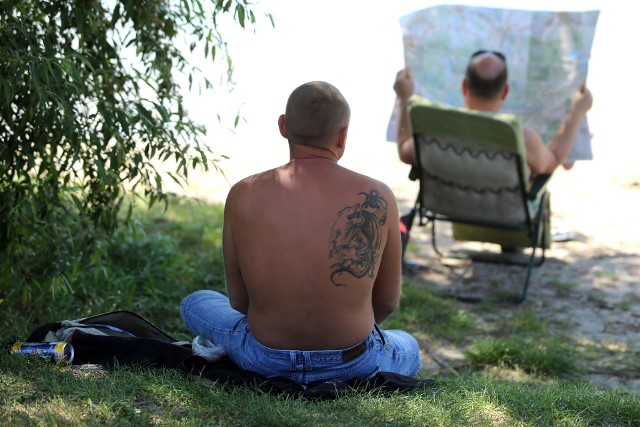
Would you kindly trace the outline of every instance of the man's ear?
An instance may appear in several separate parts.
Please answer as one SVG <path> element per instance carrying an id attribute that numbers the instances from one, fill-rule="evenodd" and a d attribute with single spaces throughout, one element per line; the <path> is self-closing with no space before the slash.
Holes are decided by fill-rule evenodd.
<path id="1" fill-rule="evenodd" d="M 463 79 L 462 84 L 462 93 L 465 98 L 468 94 L 467 80 L 465 79 Z"/>
<path id="2" fill-rule="evenodd" d="M 505 86 L 503 90 L 503 92 L 500 99 L 504 101 L 509 91 L 509 85 L 507 84 L 505 84 Z"/>
<path id="3" fill-rule="evenodd" d="M 286 119 L 284 114 L 280 114 L 278 121 L 278 125 L 280 133 L 283 138 L 288 138 L 286 128 Z"/>
<path id="4" fill-rule="evenodd" d="M 344 150 L 346 143 L 347 136 L 348 132 L 348 126 L 346 126 L 341 128 L 338 134 L 337 148 L 343 150 Z"/>

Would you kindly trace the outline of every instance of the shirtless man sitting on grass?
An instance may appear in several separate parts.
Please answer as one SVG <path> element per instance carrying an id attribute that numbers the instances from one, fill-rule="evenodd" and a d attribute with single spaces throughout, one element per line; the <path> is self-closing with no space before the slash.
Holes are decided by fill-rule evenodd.
<path id="1" fill-rule="evenodd" d="M 398 307 L 401 287 L 401 248 L 397 205 L 392 191 L 381 182 L 339 166 L 338 161 L 345 151 L 350 115 L 349 104 L 336 88 L 326 82 L 309 82 L 293 91 L 278 122 L 280 133 L 289 143 L 290 161 L 283 166 L 248 177 L 232 187 L 225 204 L 223 248 L 228 297 L 212 290 L 200 290 L 186 297 L 181 304 L 181 314 L 191 332 L 204 337 L 223 347 L 230 358 L 242 368 L 270 377 L 286 377 L 302 385 L 333 378 L 344 380 L 372 378 L 379 370 L 415 376 L 420 368 L 420 355 L 417 341 L 407 332 L 396 330 L 383 331 L 378 326 Z"/>

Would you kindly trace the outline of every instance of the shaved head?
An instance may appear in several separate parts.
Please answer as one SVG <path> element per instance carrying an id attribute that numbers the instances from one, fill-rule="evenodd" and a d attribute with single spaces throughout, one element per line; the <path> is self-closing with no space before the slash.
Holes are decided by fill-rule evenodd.
<path id="1" fill-rule="evenodd" d="M 487 52 L 481 51 L 481 53 L 477 53 L 472 56 L 467 68 L 465 78 L 467 82 L 467 87 L 470 95 L 487 100 L 491 100 L 500 97 L 507 82 L 507 68 L 504 56 L 488 51 Z"/>
<path id="2" fill-rule="evenodd" d="M 287 133 L 290 143 L 326 148 L 341 129 L 348 126 L 350 117 L 350 108 L 346 100 L 339 90 L 329 83 L 319 81 L 315 81 L 301 85 L 292 92 L 287 103 L 285 113 Z"/>

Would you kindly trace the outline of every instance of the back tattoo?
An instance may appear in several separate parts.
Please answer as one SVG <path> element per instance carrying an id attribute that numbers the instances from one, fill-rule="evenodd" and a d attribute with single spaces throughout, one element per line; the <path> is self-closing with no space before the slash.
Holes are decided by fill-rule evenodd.
<path id="1" fill-rule="evenodd" d="M 343 273 L 357 278 L 362 278 L 367 276 L 373 279 L 382 239 L 382 228 L 386 222 L 387 216 L 387 203 L 380 193 L 372 188 L 369 193 L 363 192 L 358 194 L 364 196 L 364 202 L 345 207 L 337 212 L 337 219 L 331 230 L 329 258 L 336 261 L 331 265 L 331 282 L 337 287 L 348 286 L 340 277 Z"/>

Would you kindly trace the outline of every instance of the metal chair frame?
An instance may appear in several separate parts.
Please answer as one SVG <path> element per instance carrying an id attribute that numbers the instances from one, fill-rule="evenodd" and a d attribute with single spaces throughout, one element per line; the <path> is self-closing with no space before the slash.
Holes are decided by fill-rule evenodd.
<path id="1" fill-rule="evenodd" d="M 498 259 L 485 259 L 471 256 L 472 261 L 501 263 L 511 265 L 519 265 L 527 267 L 521 294 L 516 303 L 520 304 L 526 300 L 533 266 L 541 266 L 545 260 L 545 245 L 541 243 L 546 231 L 547 217 L 549 213 L 549 199 L 545 187 L 551 175 L 540 175 L 535 178 L 530 188 L 527 182 L 523 181 L 523 171 L 524 159 L 516 153 L 512 153 L 514 164 L 518 174 L 519 187 L 526 219 L 520 223 L 509 223 L 496 220 L 489 221 L 458 218 L 436 213 L 423 205 L 423 193 L 429 190 L 423 177 L 426 173 L 419 161 L 410 174 L 410 178 L 417 178 L 420 184 L 416 207 L 420 220 L 420 225 L 426 226 L 428 222 L 432 222 L 432 245 L 436 253 L 443 258 L 469 258 L 468 254 L 464 256 L 444 253 L 438 248 L 436 240 L 436 221 L 443 221 L 509 230 L 521 230 L 526 232 L 530 239 L 531 254 L 526 262 L 509 259 L 503 256 Z M 425 137 L 417 132 L 414 136 L 416 151 L 416 158 L 420 160 L 420 140 Z M 532 215 L 528 206 L 529 200 L 535 200 L 539 201 L 537 212 Z M 541 248 L 541 254 L 536 257 L 537 250 Z"/>

